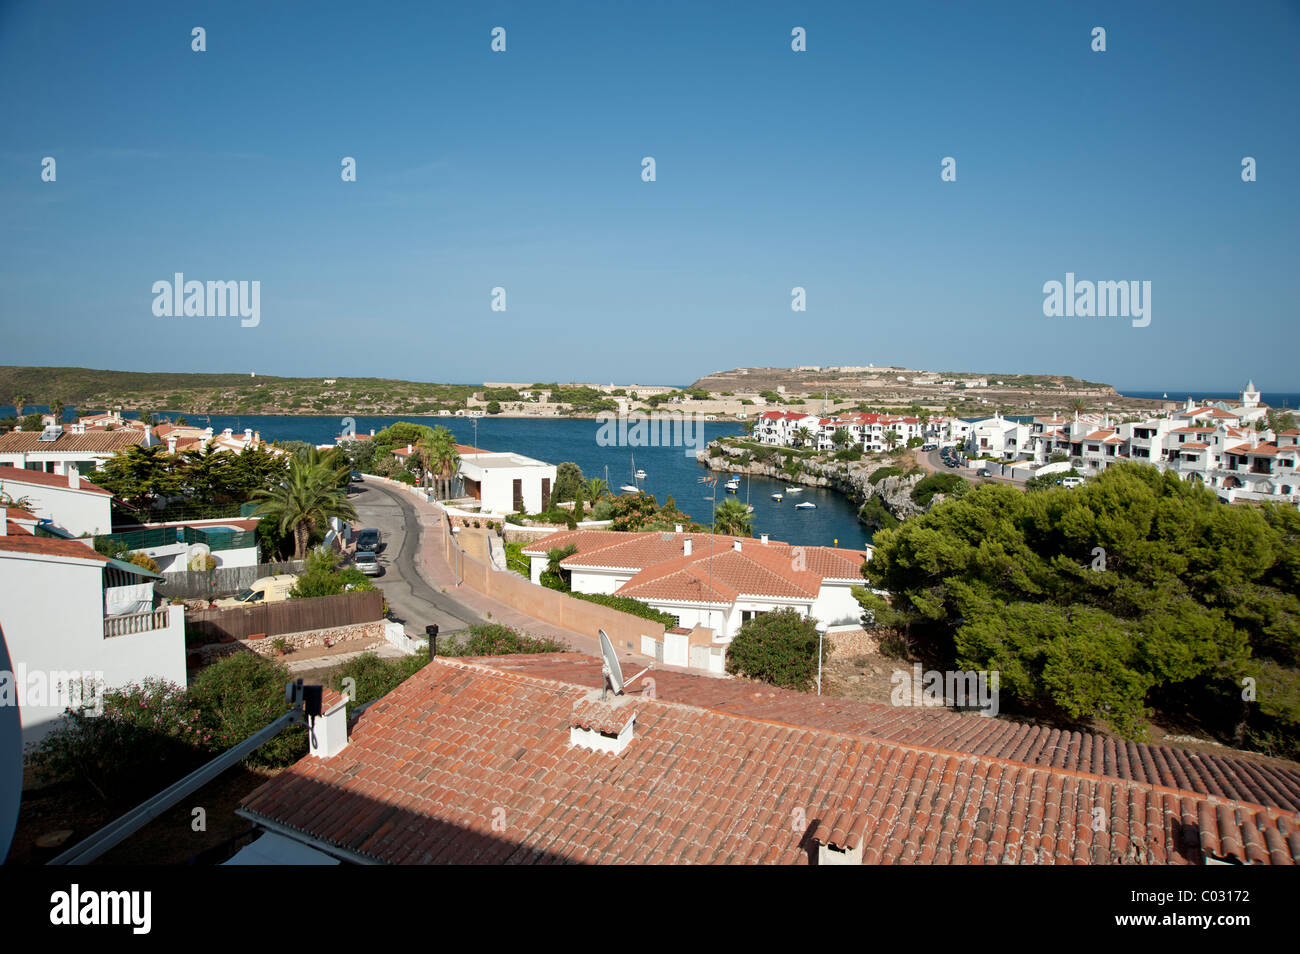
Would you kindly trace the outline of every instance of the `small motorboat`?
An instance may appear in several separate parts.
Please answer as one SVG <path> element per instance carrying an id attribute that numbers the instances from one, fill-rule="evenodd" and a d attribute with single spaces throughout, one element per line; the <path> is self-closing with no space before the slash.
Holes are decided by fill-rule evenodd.
<path id="1" fill-rule="evenodd" d="M 795 509 L 804 509 L 802 510 L 816 509 L 816 504 L 809 502 L 805 501 L 799 503 L 795 505 Z"/>
<path id="2" fill-rule="evenodd" d="M 638 494 L 641 492 L 639 487 L 630 484 L 628 485 L 623 485 L 619 488 L 621 492 L 631 494 Z"/>
<path id="3" fill-rule="evenodd" d="M 646 472 L 642 469 L 638 469 L 634 475 L 637 480 L 642 480 L 646 479 Z"/>
<path id="4" fill-rule="evenodd" d="M 771 498 L 776 501 L 780 502 L 783 498 L 783 494 L 780 492 L 775 492 L 771 494 Z"/>
<path id="5" fill-rule="evenodd" d="M 749 513 L 753 513 L 755 508 L 751 505 L 746 505 L 746 512 Z"/>
<path id="6" fill-rule="evenodd" d="M 790 486 L 786 488 L 786 493 L 797 493 L 801 492 L 803 488 L 799 486 Z"/>

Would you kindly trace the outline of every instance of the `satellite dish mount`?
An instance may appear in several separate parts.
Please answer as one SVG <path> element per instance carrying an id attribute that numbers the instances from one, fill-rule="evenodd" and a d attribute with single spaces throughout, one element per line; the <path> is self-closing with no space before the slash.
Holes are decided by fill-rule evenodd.
<path id="1" fill-rule="evenodd" d="M 602 667 L 603 678 L 602 685 L 602 702 L 606 700 L 608 691 L 612 689 L 616 695 L 623 695 L 630 684 L 650 670 L 652 666 L 647 667 L 629 679 L 625 679 L 623 673 L 621 665 L 611 641 L 602 628 L 598 631 L 603 662 Z"/>

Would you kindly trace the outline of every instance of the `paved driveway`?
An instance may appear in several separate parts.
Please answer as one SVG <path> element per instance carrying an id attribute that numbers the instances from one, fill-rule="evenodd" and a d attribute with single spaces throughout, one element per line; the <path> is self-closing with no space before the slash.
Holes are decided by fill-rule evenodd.
<path id="1" fill-rule="evenodd" d="M 378 559 L 385 572 L 373 581 L 383 591 L 393 614 L 403 620 L 407 634 L 416 638 L 424 638 L 426 624 L 438 624 L 441 634 L 457 632 L 472 624 L 487 621 L 474 610 L 460 601 L 429 586 L 415 569 L 419 551 L 419 526 L 412 505 L 400 495 L 372 483 L 351 485 L 353 491 L 348 497 L 358 512 L 358 527 L 375 527 L 381 531 L 383 543 Z"/>

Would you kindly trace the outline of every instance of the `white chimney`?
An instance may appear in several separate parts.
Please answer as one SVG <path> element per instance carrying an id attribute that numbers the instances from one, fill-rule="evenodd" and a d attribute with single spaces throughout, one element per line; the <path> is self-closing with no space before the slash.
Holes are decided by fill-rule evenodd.
<path id="1" fill-rule="evenodd" d="M 766 532 L 760 535 L 761 545 L 767 545 L 769 541 L 769 536 Z"/>
<path id="2" fill-rule="evenodd" d="M 691 555 L 692 551 L 692 539 L 688 537 L 683 541 L 683 554 L 687 556 Z"/>
<path id="3" fill-rule="evenodd" d="M 684 529 L 683 524 L 679 523 L 675 525 L 675 532 L 679 534 L 683 532 Z"/>
<path id="4" fill-rule="evenodd" d="M 172 434 L 167 437 L 167 448 L 169 454 L 175 454 L 176 450 L 177 440 L 176 435 Z"/>
<path id="5" fill-rule="evenodd" d="M 69 489 L 79 489 L 80 484 L 79 471 L 77 465 L 71 463 L 67 465 L 68 483 Z"/>
<path id="6" fill-rule="evenodd" d="M 575 705 L 570 718 L 570 744 L 609 754 L 618 754 L 624 750 L 633 738 L 636 711 L 630 707 L 617 701 L 605 703 L 585 699 Z"/>
<path id="7" fill-rule="evenodd" d="M 347 697 L 341 697 L 331 705 L 326 703 L 322 714 L 314 719 L 309 735 L 310 741 L 310 755 L 322 758 L 331 758 L 349 745 L 347 714 Z"/>
<path id="8" fill-rule="evenodd" d="M 740 539 L 735 539 L 733 545 L 733 549 L 736 551 L 742 551 L 742 544 Z"/>
<path id="9" fill-rule="evenodd" d="M 413 453 L 413 445 L 408 443 L 407 448 L 407 454 L 409 455 Z"/>
<path id="10" fill-rule="evenodd" d="M 251 428 L 246 428 L 244 431 L 244 441 L 245 447 L 252 442 L 252 437 L 253 433 Z"/>
<path id="11" fill-rule="evenodd" d="M 812 834 L 812 841 L 818 845 L 818 865 L 862 865 L 867 819 L 865 815 L 852 815 L 846 812 L 818 822 Z"/>

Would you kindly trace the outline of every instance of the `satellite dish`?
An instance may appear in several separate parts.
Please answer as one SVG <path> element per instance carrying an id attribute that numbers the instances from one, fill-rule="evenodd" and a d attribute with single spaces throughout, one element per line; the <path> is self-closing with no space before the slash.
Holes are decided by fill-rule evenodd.
<path id="1" fill-rule="evenodd" d="M 609 686 L 617 694 L 624 694 L 625 684 L 620 662 L 610 639 L 603 630 L 598 630 L 602 655 L 604 661 L 603 670 Z"/>
<path id="2" fill-rule="evenodd" d="M 602 702 L 609 688 L 613 688 L 616 695 L 623 695 L 628 685 L 649 671 L 653 667 L 647 667 L 629 679 L 625 679 L 623 673 L 620 662 L 611 641 L 602 628 L 598 630 L 603 661 L 602 671 L 605 678 L 602 688 Z"/>

